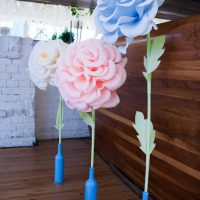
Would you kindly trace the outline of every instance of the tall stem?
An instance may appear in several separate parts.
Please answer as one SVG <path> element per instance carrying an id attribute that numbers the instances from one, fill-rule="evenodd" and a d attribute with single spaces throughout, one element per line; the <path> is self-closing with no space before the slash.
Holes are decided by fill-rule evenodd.
<path id="1" fill-rule="evenodd" d="M 147 152 L 149 151 L 150 147 L 149 148 L 150 140 L 150 131 L 151 115 L 151 75 L 150 73 L 149 78 L 145 79 L 147 80 L 147 119 L 148 123 L 147 130 L 147 147 L 148 151 Z M 146 163 L 145 180 L 145 184 L 144 191 L 147 192 L 148 190 L 149 171 L 150 161 L 150 155 L 148 152 L 146 155 Z M 149 61 L 150 52 L 151 48 L 151 45 L 150 32 L 147 36 L 147 65 Z"/>
<path id="2" fill-rule="evenodd" d="M 94 165 L 94 153 L 95 139 L 95 111 L 96 110 L 92 109 L 92 117 L 94 124 L 94 126 L 92 126 L 92 131 L 91 146 L 91 166 L 93 169 Z"/>
<path id="3" fill-rule="evenodd" d="M 59 101 L 59 106 L 57 116 L 56 126 L 59 134 L 59 144 L 61 144 L 61 135 L 62 137 L 61 133 L 63 126 L 63 107 L 62 98 L 60 94 Z"/>

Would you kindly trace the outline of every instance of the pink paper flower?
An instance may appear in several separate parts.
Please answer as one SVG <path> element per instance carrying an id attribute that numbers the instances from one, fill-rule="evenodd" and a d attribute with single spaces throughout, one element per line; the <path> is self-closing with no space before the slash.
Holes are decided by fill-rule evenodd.
<path id="1" fill-rule="evenodd" d="M 74 44 L 69 45 L 66 51 L 62 53 L 61 57 L 58 60 L 58 67 L 55 78 L 55 85 L 59 88 L 60 92 L 68 107 L 78 109 L 79 111 L 90 112 L 92 108 L 97 109 L 101 107 L 107 108 L 114 107 L 120 102 L 119 98 L 115 90 L 119 88 L 126 80 L 126 72 L 124 68 L 128 59 L 122 58 L 121 54 L 115 46 L 105 44 L 102 40 L 96 39 L 90 39 L 85 41 Z"/>

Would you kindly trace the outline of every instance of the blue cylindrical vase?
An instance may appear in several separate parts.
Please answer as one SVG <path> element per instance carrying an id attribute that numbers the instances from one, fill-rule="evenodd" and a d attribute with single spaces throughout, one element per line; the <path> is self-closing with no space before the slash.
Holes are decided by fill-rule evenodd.
<path id="1" fill-rule="evenodd" d="M 58 184 L 60 184 L 64 182 L 64 157 L 62 151 L 62 144 L 58 144 L 58 152 L 56 156 L 55 157 L 55 171 L 54 182 Z"/>
<path id="2" fill-rule="evenodd" d="M 142 199 L 143 200 L 148 200 L 148 192 L 143 192 Z"/>
<path id="3" fill-rule="evenodd" d="M 85 191 L 84 200 L 96 200 L 97 198 L 97 190 L 98 186 L 97 182 L 94 178 L 94 169 L 92 166 L 89 170 L 89 179 L 86 181 L 85 186 Z"/>

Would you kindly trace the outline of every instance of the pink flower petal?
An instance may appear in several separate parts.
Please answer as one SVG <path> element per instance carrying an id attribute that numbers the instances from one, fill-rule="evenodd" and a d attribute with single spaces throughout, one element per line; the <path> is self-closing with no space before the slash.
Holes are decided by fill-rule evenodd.
<path id="1" fill-rule="evenodd" d="M 116 92 L 114 91 L 112 91 L 111 96 L 111 98 L 106 102 L 102 105 L 102 107 L 107 108 L 111 108 L 117 106 L 119 104 L 120 100 Z"/>
<path id="2" fill-rule="evenodd" d="M 92 106 L 96 108 L 95 109 L 98 107 L 100 107 L 111 98 L 111 94 L 110 90 L 107 89 L 103 89 L 101 92 L 101 93 L 100 97 L 96 99 L 92 102 L 91 103 Z"/>
<path id="3" fill-rule="evenodd" d="M 112 79 L 109 80 L 104 82 L 104 86 L 111 90 L 115 90 L 122 86 L 123 85 L 126 79 L 126 72 L 124 68 L 125 65 L 127 61 L 126 59 L 123 59 L 121 63 L 117 64 L 116 63 L 117 71 L 115 75 Z"/>
<path id="4" fill-rule="evenodd" d="M 85 94 L 90 93 L 93 89 L 94 91 L 94 89 L 96 86 L 96 80 L 93 78 L 92 77 L 89 81 L 89 83 L 88 87 L 84 92 Z"/>
<path id="5" fill-rule="evenodd" d="M 67 92 L 69 96 L 74 97 L 79 97 L 81 95 L 81 91 L 76 88 L 74 84 L 74 83 L 69 82 L 71 83 L 66 83 L 65 85 L 66 89 L 66 93 Z"/>
<path id="6" fill-rule="evenodd" d="M 82 99 L 84 102 L 90 103 L 96 99 L 98 99 L 99 98 L 101 94 L 100 90 L 99 90 L 95 88 L 94 90 L 89 93 L 85 94 L 84 95 Z"/>
<path id="7" fill-rule="evenodd" d="M 83 68 L 79 67 L 72 66 L 74 67 L 69 67 L 68 70 L 73 76 L 77 77 L 83 74 Z"/>
<path id="8" fill-rule="evenodd" d="M 77 77 L 75 81 L 74 82 L 75 87 L 79 90 L 83 91 L 87 89 L 89 86 L 89 81 L 84 75 L 80 75 L 82 76 Z"/>
<path id="9" fill-rule="evenodd" d="M 104 76 L 98 77 L 97 78 L 97 79 L 104 80 L 108 80 L 112 78 L 112 76 L 113 78 L 116 72 L 116 67 L 114 63 L 112 62 L 114 61 L 109 60 L 108 62 L 108 66 L 105 67 L 107 70 L 106 74 Z"/>

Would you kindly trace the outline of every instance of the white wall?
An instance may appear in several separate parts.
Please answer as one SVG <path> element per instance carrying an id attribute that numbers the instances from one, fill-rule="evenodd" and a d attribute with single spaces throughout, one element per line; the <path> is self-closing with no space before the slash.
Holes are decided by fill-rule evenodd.
<path id="1" fill-rule="evenodd" d="M 58 103 L 58 92 L 56 88 L 52 87 L 45 91 L 36 90 L 29 78 L 28 70 L 27 72 L 29 54 L 35 42 L 30 39 L 24 39 L 16 37 L 5 36 L 0 38 L 0 147 L 27 146 L 31 146 L 35 141 L 35 135 L 37 139 L 48 139 L 57 138 L 58 136 L 55 128 L 54 128 Z M 65 138 L 84 137 L 89 135 L 87 127 L 80 118 L 78 113 L 74 110 L 70 110 L 65 107 L 64 119 L 65 126 L 63 130 L 63 137 Z"/>
<path id="2" fill-rule="evenodd" d="M 27 68 L 28 56 L 32 48 L 33 42 L 32 40 L 18 38 L 16 37 L 0 37 L 0 147 L 21 146 L 28 146 L 32 145 L 35 141 L 35 114 L 34 103 L 35 89 L 30 80 L 28 74 L 26 70 Z"/>
<path id="3" fill-rule="evenodd" d="M 42 91 L 38 89 L 36 89 L 36 136 L 37 139 L 51 139 L 58 138 L 58 134 L 56 128 L 55 130 L 56 116 L 58 107 L 59 99 L 59 95 L 58 91 L 56 87 L 49 87 L 46 91 Z M 64 127 L 62 131 L 62 137 L 65 138 L 69 138 L 84 137 L 89 136 L 88 132 L 88 128 L 81 118 L 76 110 L 70 110 L 65 104 L 64 107 Z"/>

